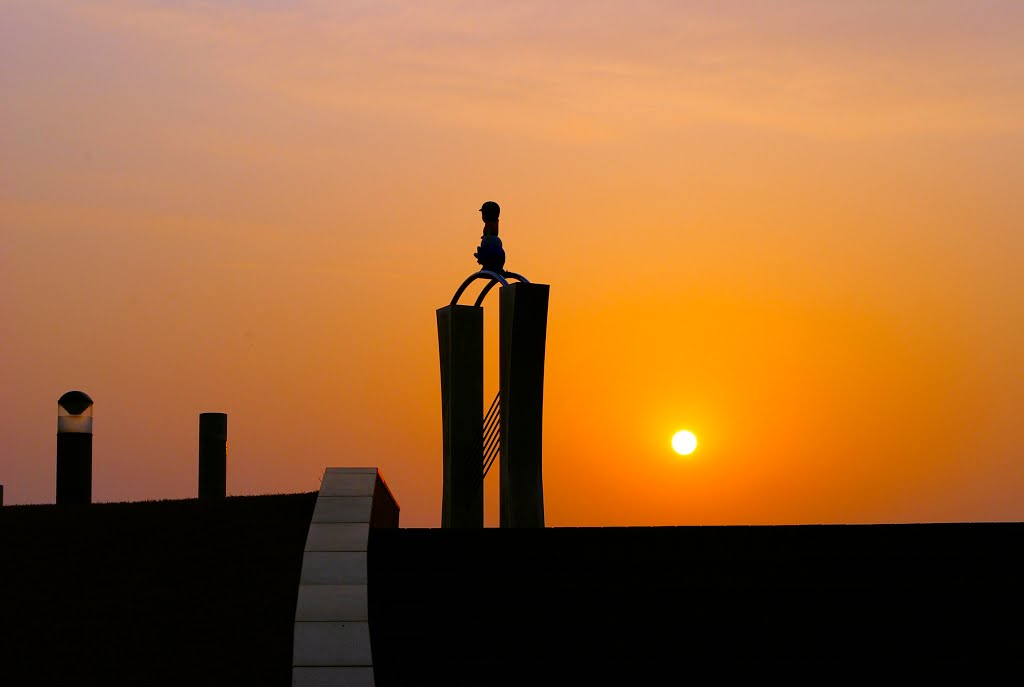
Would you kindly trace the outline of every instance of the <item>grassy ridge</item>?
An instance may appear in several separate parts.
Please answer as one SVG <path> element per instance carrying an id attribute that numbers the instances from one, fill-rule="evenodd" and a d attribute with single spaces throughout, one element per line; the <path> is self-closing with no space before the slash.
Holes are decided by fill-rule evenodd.
<path id="1" fill-rule="evenodd" d="M 119 685 L 290 684 L 293 620 L 304 544 L 316 497 L 314 493 L 230 497 L 214 503 L 189 500 L 96 504 L 85 506 L 30 505 L 0 508 L 0 583 L 6 639 L 0 645 L 0 684 Z"/>

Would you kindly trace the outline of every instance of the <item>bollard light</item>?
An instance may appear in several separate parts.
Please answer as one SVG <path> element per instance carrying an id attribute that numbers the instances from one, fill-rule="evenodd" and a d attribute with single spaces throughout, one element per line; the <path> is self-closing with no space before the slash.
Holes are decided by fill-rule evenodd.
<path id="1" fill-rule="evenodd" d="M 82 391 L 69 391 L 58 398 L 57 431 L 56 504 L 87 504 L 91 502 L 92 443 L 93 425 L 93 400 Z"/>

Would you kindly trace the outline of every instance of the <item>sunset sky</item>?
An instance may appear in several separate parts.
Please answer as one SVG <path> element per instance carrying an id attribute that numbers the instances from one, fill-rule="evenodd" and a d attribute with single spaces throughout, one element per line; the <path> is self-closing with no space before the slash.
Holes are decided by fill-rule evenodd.
<path id="1" fill-rule="evenodd" d="M 544 418 L 545 507 L 549 526 L 875 523 L 1024 520 L 1024 2 L 1010 1 L 443 2 L 214 0 L 203 2 L 2 0 L 0 16 L 0 473 L 5 504 L 54 501 L 56 400 L 76 388 L 95 399 L 93 497 L 96 502 L 194 497 L 199 412 L 228 413 L 228 494 L 313 491 L 325 467 L 378 466 L 401 506 L 404 527 L 437 527 L 441 509 L 441 424 L 436 313 L 474 269 L 482 201 L 499 201 L 508 268 L 550 287 Z M 497 290 L 486 300 L 486 396 L 497 389 Z M 692 430 L 701 444 L 688 458 L 672 452 L 672 434 Z M 497 526 L 497 475 L 487 477 L 487 524 Z"/>

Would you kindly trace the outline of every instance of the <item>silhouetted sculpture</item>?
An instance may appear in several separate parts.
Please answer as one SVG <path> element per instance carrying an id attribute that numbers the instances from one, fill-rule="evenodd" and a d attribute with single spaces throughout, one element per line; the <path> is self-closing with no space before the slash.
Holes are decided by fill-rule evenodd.
<path id="1" fill-rule="evenodd" d="M 505 256 L 498 234 L 499 205 L 489 200 L 480 207 L 484 223 L 483 235 L 475 256 L 482 269 L 467 277 L 456 291 L 449 305 L 436 310 L 441 376 L 443 475 L 442 528 L 482 528 L 484 524 L 483 481 L 495 460 L 499 460 L 500 527 L 544 527 L 542 464 L 543 383 L 549 285 L 531 283 L 523 275 L 504 269 Z M 499 283 L 499 391 L 484 414 L 483 392 L 484 382 L 483 308 L 481 304 L 494 285 Z M 458 301 L 468 286 L 479 278 L 487 282 L 472 305 L 460 305 Z"/>
<path id="2" fill-rule="evenodd" d="M 500 207 L 495 201 L 487 201 L 481 206 L 480 210 L 484 224 L 480 245 L 474 255 L 484 271 L 490 271 L 500 275 L 504 275 L 505 254 L 501 240 L 498 235 L 499 231 L 498 227 L 500 211 Z"/>

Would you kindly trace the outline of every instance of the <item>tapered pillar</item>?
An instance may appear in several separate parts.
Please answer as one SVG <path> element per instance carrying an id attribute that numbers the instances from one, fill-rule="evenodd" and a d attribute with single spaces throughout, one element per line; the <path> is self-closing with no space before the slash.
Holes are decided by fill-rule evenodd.
<path id="1" fill-rule="evenodd" d="M 482 528 L 484 520 L 482 477 L 483 457 L 482 434 L 483 408 L 483 308 L 475 306 L 450 305 L 437 310 L 437 321 L 440 360 L 443 439 L 443 492 L 441 526 L 448 528 Z"/>
<path id="2" fill-rule="evenodd" d="M 549 285 L 519 282 L 500 289 L 500 380 L 502 417 L 500 459 L 500 527 L 544 527 L 544 512 L 542 466 L 542 442 L 544 370 Z"/>
<path id="3" fill-rule="evenodd" d="M 57 425 L 56 490 L 56 504 L 87 504 L 91 502 L 92 451 L 93 419 L 93 400 L 82 391 L 69 391 L 61 396 L 58 402 Z"/>
<path id="4" fill-rule="evenodd" d="M 198 480 L 198 498 L 202 500 L 221 499 L 226 496 L 227 419 L 225 413 L 208 412 L 199 414 L 199 457 Z"/>

